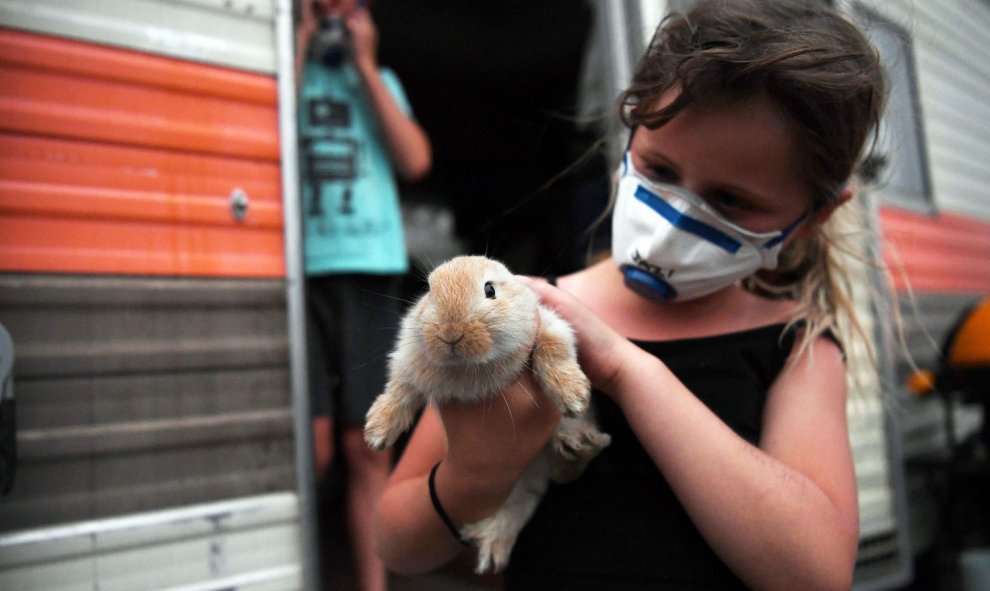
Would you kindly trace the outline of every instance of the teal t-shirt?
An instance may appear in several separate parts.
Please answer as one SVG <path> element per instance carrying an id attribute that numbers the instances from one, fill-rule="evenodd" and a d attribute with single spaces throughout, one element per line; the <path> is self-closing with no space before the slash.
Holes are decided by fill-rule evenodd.
<path id="1" fill-rule="evenodd" d="M 396 182 L 377 118 L 357 72 L 348 63 L 334 69 L 309 59 L 305 65 L 299 103 L 299 122 L 305 271 L 309 275 L 340 273 L 367 273 L 382 274 L 405 273 L 408 268 Z M 399 106 L 408 114 L 411 110 L 397 77 L 390 70 L 381 69 L 382 79 Z"/>

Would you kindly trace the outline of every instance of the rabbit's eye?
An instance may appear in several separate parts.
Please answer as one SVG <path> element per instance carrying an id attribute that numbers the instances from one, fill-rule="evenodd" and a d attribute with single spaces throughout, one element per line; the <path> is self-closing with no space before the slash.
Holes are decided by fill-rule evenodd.
<path id="1" fill-rule="evenodd" d="M 496 293 L 493 283 L 489 281 L 485 283 L 484 288 L 485 295 L 489 299 L 495 299 Z"/>

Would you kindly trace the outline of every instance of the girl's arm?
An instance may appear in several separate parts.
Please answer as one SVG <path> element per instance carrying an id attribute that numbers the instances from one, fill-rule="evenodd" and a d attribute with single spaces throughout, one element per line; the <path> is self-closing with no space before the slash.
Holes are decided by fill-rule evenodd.
<path id="1" fill-rule="evenodd" d="M 845 424 L 845 391 L 842 361 L 835 345 L 823 340 L 813 345 L 814 365 L 805 357 L 782 375 L 770 392 L 764 416 L 764 434 L 758 448 L 741 439 L 683 386 L 658 359 L 644 358 L 629 363 L 618 375 L 614 395 L 637 435 L 712 548 L 745 582 L 757 589 L 849 589 L 855 560 L 858 532 L 856 490 Z"/>
<path id="2" fill-rule="evenodd" d="M 493 514 L 507 497 L 517 479 L 553 433 L 560 416 L 555 405 L 543 397 L 530 374 L 524 374 L 517 383 L 506 388 L 501 394 L 471 406 L 451 403 L 438 408 L 430 407 L 424 412 L 387 484 L 376 511 L 375 539 L 378 552 L 389 569 L 401 573 L 416 573 L 431 570 L 452 559 L 464 548 L 446 527 L 434 509 L 430 499 L 427 478 L 432 467 L 440 462 L 435 481 L 437 494 L 445 511 L 459 528 Z"/>
<path id="3" fill-rule="evenodd" d="M 382 80 L 378 70 L 377 54 L 378 34 L 367 9 L 356 9 L 347 16 L 346 26 L 350 35 L 355 68 L 362 79 L 384 135 L 389 155 L 400 177 L 408 181 L 416 181 L 426 176 L 432 167 L 431 145 L 425 132 L 413 119 L 406 115 L 395 101 Z"/>
<path id="4" fill-rule="evenodd" d="M 765 409 L 763 437 L 758 448 L 741 439 L 689 391 L 662 362 L 621 337 L 582 304 L 561 290 L 536 282 L 530 283 L 545 301 L 571 322 L 579 336 L 581 363 L 592 382 L 616 400 L 639 439 L 713 549 L 742 580 L 755 589 L 846 589 L 850 588 L 859 534 L 855 480 L 846 427 L 844 368 L 837 345 L 823 339 L 815 343 L 810 353 L 786 368 L 771 389 Z"/>

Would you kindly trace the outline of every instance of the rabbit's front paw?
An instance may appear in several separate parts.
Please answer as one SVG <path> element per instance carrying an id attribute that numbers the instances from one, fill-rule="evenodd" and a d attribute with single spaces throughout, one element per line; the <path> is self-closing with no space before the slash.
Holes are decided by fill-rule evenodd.
<path id="1" fill-rule="evenodd" d="M 372 450 L 381 450 L 393 445 L 402 432 L 397 415 L 397 406 L 393 404 L 384 396 L 380 396 L 375 401 L 367 413 L 364 430 L 364 437 L 367 444 Z"/>

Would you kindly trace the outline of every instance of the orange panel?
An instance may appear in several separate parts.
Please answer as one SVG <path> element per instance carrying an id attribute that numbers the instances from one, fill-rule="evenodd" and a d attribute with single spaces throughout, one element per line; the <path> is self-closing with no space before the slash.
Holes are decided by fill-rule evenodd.
<path id="1" fill-rule="evenodd" d="M 4 87 L 0 99 L 0 127 L 12 131 L 78 138 L 90 140 L 261 158 L 278 157 L 277 135 L 267 133 L 276 127 L 277 112 L 269 105 L 241 102 L 213 96 L 188 94 L 165 88 L 137 86 L 112 80 L 76 78 L 65 72 L 29 71 L 3 64 L 0 76 Z"/>
<path id="2" fill-rule="evenodd" d="M 11 271 L 214 276 L 275 277 L 284 276 L 276 83 L 271 77 L 73 41 L 0 29 L 0 269 Z M 230 198 L 237 188 L 250 198 L 246 217 L 239 222 L 231 212 Z"/>
<path id="3" fill-rule="evenodd" d="M 905 291 L 907 287 L 903 274 L 907 276 L 911 289 L 920 293 L 965 293 L 990 294 L 990 223 L 950 214 L 932 216 L 917 214 L 887 207 L 880 210 L 881 229 L 886 246 L 886 261 L 894 276 L 895 285 L 898 291 Z"/>
<path id="4" fill-rule="evenodd" d="M 268 77 L 221 68 L 205 68 L 198 64 L 162 57 L 150 57 L 138 52 L 126 51 L 107 52 L 104 47 L 4 29 L 0 29 L 0 62 L 15 64 L 24 69 L 41 71 L 51 69 L 53 64 L 57 64 L 56 70 L 82 78 L 95 78 L 119 81 L 126 84 L 167 88 L 192 94 L 202 94 L 274 106 L 276 100 Z"/>

